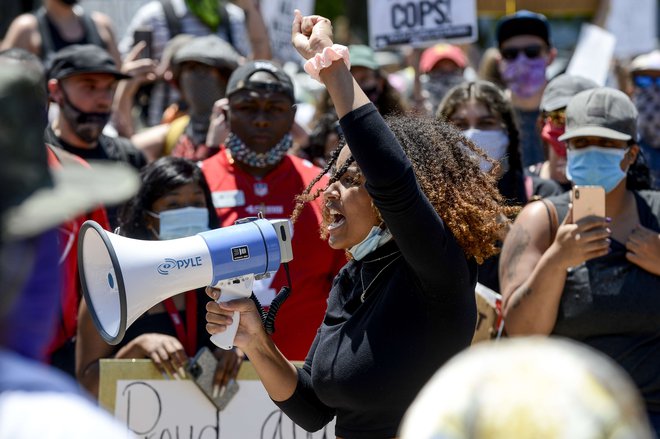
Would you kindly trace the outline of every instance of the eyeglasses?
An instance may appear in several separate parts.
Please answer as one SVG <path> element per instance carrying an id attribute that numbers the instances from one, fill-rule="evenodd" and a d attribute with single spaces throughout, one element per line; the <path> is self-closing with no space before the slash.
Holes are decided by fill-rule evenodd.
<path id="1" fill-rule="evenodd" d="M 646 88 L 650 87 L 654 85 L 660 88 L 660 76 L 639 75 L 633 76 L 633 81 L 636 87 L 641 88 Z"/>
<path id="2" fill-rule="evenodd" d="M 533 59 L 538 57 L 542 55 L 543 50 L 543 46 L 539 45 L 532 45 L 528 46 L 518 48 L 513 47 L 502 49 L 500 51 L 503 58 L 507 60 L 515 60 L 518 56 L 520 52 L 523 52 L 525 56 L 529 59 Z"/>
<path id="3" fill-rule="evenodd" d="M 545 119 L 547 120 L 549 119 L 552 123 L 556 125 L 561 126 L 565 125 L 565 109 L 561 109 L 563 110 L 556 110 L 544 113 Z"/>

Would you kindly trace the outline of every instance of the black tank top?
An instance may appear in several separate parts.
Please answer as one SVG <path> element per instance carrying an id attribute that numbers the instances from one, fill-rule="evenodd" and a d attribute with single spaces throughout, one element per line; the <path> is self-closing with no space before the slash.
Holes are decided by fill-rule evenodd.
<path id="1" fill-rule="evenodd" d="M 627 260 L 625 244 L 612 239 L 610 254 L 586 262 L 569 271 L 563 291 L 553 334 L 575 339 L 603 352 L 618 362 L 631 376 L 642 393 L 649 412 L 660 413 L 660 277 L 650 273 Z M 640 223 L 660 234 L 660 192 L 652 191 L 634 192 Z M 568 211 L 569 192 L 556 197 L 549 198 L 556 206 L 560 224 Z"/>
<path id="2" fill-rule="evenodd" d="M 83 35 L 79 40 L 73 41 L 65 41 L 52 21 L 48 16 L 44 7 L 40 7 L 35 14 L 38 22 L 38 28 L 41 35 L 42 46 L 41 51 L 41 56 L 42 60 L 46 60 L 55 53 L 66 46 L 77 44 L 94 44 L 107 50 L 107 47 L 101 38 L 94 22 L 90 16 L 83 12 L 79 17 L 84 30 Z"/>

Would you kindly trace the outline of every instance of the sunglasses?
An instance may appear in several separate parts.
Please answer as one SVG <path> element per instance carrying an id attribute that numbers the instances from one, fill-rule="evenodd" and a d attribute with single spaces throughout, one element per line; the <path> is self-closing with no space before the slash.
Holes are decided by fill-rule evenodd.
<path id="1" fill-rule="evenodd" d="M 556 110 L 544 113 L 546 120 L 550 120 L 553 124 L 561 126 L 565 125 L 565 109 L 561 109 L 563 110 Z"/>
<path id="2" fill-rule="evenodd" d="M 509 48 L 501 49 L 501 54 L 503 58 L 510 61 L 516 59 L 521 52 L 529 59 L 533 59 L 538 57 L 542 55 L 543 50 L 543 46 L 539 45 L 531 45 L 527 46 L 518 48 L 513 47 Z"/>
<path id="3" fill-rule="evenodd" d="M 641 88 L 646 88 L 650 87 L 654 85 L 660 88 L 660 76 L 637 75 L 633 77 L 633 81 L 636 87 Z"/>

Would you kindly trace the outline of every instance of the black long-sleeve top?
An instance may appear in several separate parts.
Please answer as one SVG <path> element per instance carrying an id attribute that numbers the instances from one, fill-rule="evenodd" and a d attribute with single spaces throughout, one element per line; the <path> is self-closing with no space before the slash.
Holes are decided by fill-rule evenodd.
<path id="1" fill-rule="evenodd" d="M 325 317 L 303 367 L 298 370 L 298 385 L 291 398 L 276 404 L 296 423 L 309 431 L 319 430 L 336 415 L 336 435 L 345 438 L 391 438 L 395 436 L 405 411 L 421 388 L 439 367 L 455 354 L 469 345 L 475 328 L 476 314 L 474 291 L 476 280 L 476 262 L 467 257 L 419 187 L 410 162 L 395 137 L 371 103 L 344 115 L 340 122 L 353 155 L 367 181 L 366 188 L 395 239 L 358 261 L 352 260 L 340 272 L 334 280 Z M 360 297 L 366 286 L 368 291 L 363 304 Z"/>

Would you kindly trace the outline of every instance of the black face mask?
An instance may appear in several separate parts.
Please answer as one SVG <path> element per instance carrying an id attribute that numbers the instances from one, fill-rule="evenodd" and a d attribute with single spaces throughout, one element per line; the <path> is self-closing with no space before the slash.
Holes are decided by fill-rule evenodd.
<path id="1" fill-rule="evenodd" d="M 63 3 L 67 5 L 74 5 L 78 3 L 78 0 L 59 0 Z"/>
<path id="2" fill-rule="evenodd" d="M 84 141 L 88 143 L 92 143 L 96 142 L 101 134 L 103 129 L 110 119 L 111 112 L 85 112 L 73 105 L 62 88 L 63 101 L 60 109 L 64 117 L 71 126 L 77 136 Z"/>

